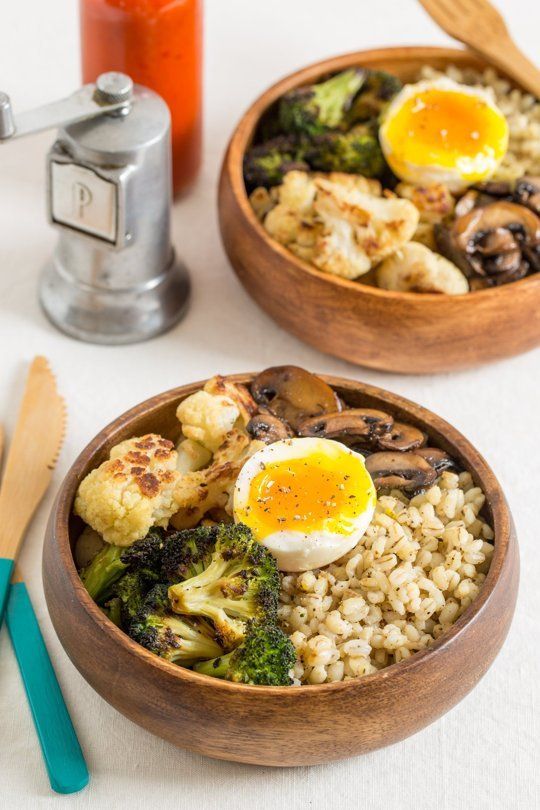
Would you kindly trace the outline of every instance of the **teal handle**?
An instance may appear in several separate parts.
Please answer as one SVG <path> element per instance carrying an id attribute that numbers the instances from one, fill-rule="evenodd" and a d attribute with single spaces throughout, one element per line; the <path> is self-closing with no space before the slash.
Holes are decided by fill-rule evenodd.
<path id="1" fill-rule="evenodd" d="M 14 564 L 13 559 L 4 558 L 0 558 L 0 627 L 1 627 L 5 610 L 10 585 L 10 581 Z"/>
<path id="2" fill-rule="evenodd" d="M 18 582 L 11 586 L 6 615 L 6 621 L 30 705 L 52 789 L 58 793 L 67 794 L 81 790 L 89 782 L 89 775 L 82 751 L 73 726 L 24 582 Z"/>

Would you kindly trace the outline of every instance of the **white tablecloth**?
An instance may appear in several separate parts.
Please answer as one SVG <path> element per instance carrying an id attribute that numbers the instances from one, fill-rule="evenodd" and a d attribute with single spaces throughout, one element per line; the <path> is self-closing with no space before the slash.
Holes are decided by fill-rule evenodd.
<path id="1" fill-rule="evenodd" d="M 75 342 L 56 332 L 41 314 L 36 299 L 36 278 L 56 239 L 44 216 L 44 155 L 52 135 L 46 134 L 0 148 L 0 420 L 12 429 L 27 363 L 38 352 L 49 356 L 69 408 L 69 429 L 53 485 L 28 534 L 21 560 L 31 595 L 88 760 L 92 782 L 79 796 L 61 799 L 50 792 L 19 675 L 5 629 L 0 637 L 0 807 L 21 809 L 61 805 L 65 807 L 142 810 L 149 808 L 299 808 L 356 807 L 368 810 L 387 808 L 515 808 L 530 810 L 538 806 L 538 706 L 540 675 L 537 610 L 540 578 L 540 542 L 538 534 L 540 351 L 476 370 L 458 374 L 416 378 L 378 374 L 320 355 L 277 328 L 248 298 L 230 270 L 219 239 L 215 208 L 217 171 L 230 130 L 253 97 L 281 75 L 321 57 L 364 47 L 388 44 L 448 42 L 414 0 L 254 0 L 206 0 L 206 139 L 204 169 L 195 191 L 174 210 L 174 240 L 191 269 L 194 292 L 189 315 L 172 333 L 148 343 L 125 348 L 103 348 Z M 140 729 L 114 711 L 84 682 L 61 648 L 48 617 L 41 586 L 41 548 L 46 518 L 57 486 L 75 456 L 99 428 L 127 408 L 157 392 L 213 373 L 249 370 L 292 361 L 314 370 L 362 379 L 393 390 L 434 409 L 465 433 L 487 457 L 505 488 L 517 524 L 523 567 L 519 604 L 509 638 L 494 666 L 472 694 L 441 721 L 397 746 L 363 757 L 323 767 L 274 770 L 217 762 L 178 750 Z M 10 93 L 18 110 L 70 93 L 79 82 L 77 14 L 75 0 L 27 0 L 19 3 L 3 1 L 0 12 L 0 87 Z M 536 56 L 540 11 L 527 0 L 498 0 L 516 36 L 529 55 Z"/>

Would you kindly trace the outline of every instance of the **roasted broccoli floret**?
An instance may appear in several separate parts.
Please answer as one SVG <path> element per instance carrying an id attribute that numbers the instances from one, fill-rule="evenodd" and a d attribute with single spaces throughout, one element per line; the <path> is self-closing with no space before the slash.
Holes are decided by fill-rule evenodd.
<path id="1" fill-rule="evenodd" d="M 308 170 L 309 167 L 302 157 L 302 148 L 296 137 L 282 135 L 261 144 L 251 147 L 246 153 L 243 166 L 245 182 L 249 192 L 259 186 L 269 187 L 280 184 L 288 171 L 295 170 Z"/>
<path id="2" fill-rule="evenodd" d="M 216 527 L 215 548 L 203 572 L 169 588 L 169 596 L 173 610 L 178 613 L 203 616 L 212 620 L 219 638 L 223 646 L 230 649 L 244 638 L 247 620 L 254 619 L 270 623 L 275 622 L 279 589 L 279 577 L 275 560 L 265 547 L 256 541 L 248 528 L 241 524 L 221 524 Z"/>
<path id="3" fill-rule="evenodd" d="M 358 125 L 346 133 L 336 132 L 329 132 L 314 138 L 311 146 L 306 151 L 306 157 L 312 168 L 321 171 L 334 171 L 358 174 L 368 177 L 378 177 L 383 173 L 386 164 L 376 134 L 370 125 Z"/>
<path id="4" fill-rule="evenodd" d="M 383 71 L 367 71 L 364 85 L 353 101 L 348 114 L 348 120 L 351 124 L 368 121 L 374 118 L 378 118 L 390 101 L 402 88 L 402 82 L 395 76 Z"/>
<path id="5" fill-rule="evenodd" d="M 127 566 L 121 559 L 123 548 L 106 544 L 96 555 L 88 566 L 81 570 L 80 577 L 90 596 L 98 603 L 103 601 L 110 596 L 112 587 L 126 570 Z"/>
<path id="6" fill-rule="evenodd" d="M 122 627 L 122 602 L 118 597 L 114 597 L 106 602 L 104 606 L 100 608 L 106 616 L 118 627 Z"/>
<path id="7" fill-rule="evenodd" d="M 85 587 L 94 600 L 99 603 L 113 595 L 117 595 L 115 583 L 127 572 L 141 572 L 150 584 L 161 579 L 161 560 L 162 552 L 166 542 L 166 537 L 163 530 L 157 528 L 151 530 L 146 537 L 127 548 L 107 544 L 101 549 L 88 566 L 81 570 L 80 575 Z M 130 582 L 135 582 L 136 578 L 126 580 L 125 587 Z"/>
<path id="8" fill-rule="evenodd" d="M 161 565 L 162 579 L 175 583 L 195 576 L 202 573 L 209 561 L 217 536 L 215 527 L 201 527 L 175 532 L 168 535 L 161 554 Z"/>
<path id="9" fill-rule="evenodd" d="M 278 113 L 281 126 L 285 133 L 298 134 L 310 137 L 320 134 L 328 130 L 343 127 L 347 122 L 347 114 L 355 97 L 365 80 L 365 71 L 358 69 L 349 69 L 338 74 L 323 82 L 313 85 L 294 89 L 285 94 L 280 100 Z"/>
<path id="10" fill-rule="evenodd" d="M 161 560 L 163 551 L 167 544 L 168 538 L 164 530 L 159 528 L 152 528 L 143 539 L 137 541 L 130 546 L 123 549 L 121 557 L 122 561 L 132 571 L 145 570 L 151 572 L 158 573 L 161 569 Z"/>
<path id="11" fill-rule="evenodd" d="M 121 560 L 129 566 L 129 570 L 141 572 L 148 578 L 163 582 L 168 581 L 172 583 L 197 575 L 203 571 L 215 544 L 216 535 L 213 527 L 198 527 L 188 530 L 168 532 L 158 529 L 152 530 L 144 539 L 137 542 L 123 552 Z"/>
<path id="12" fill-rule="evenodd" d="M 187 666 L 201 659 L 212 658 L 224 652 L 214 637 L 213 628 L 204 620 L 178 616 L 171 612 L 166 585 L 155 585 L 149 593 L 140 612 L 136 615 L 130 625 L 129 634 L 134 640 L 155 654 L 169 661 Z"/>
<path id="13" fill-rule="evenodd" d="M 145 569 L 140 571 L 128 571 L 117 581 L 113 587 L 113 593 L 121 601 L 121 610 L 122 624 L 127 626 L 131 620 L 142 608 L 147 595 L 150 589 L 155 585 L 158 580 L 158 576 L 152 572 Z"/>
<path id="14" fill-rule="evenodd" d="M 127 548 L 106 544 L 93 559 L 79 574 L 89 593 L 96 602 L 101 603 L 113 596 L 121 596 L 123 602 L 126 603 L 128 590 L 142 588 L 143 581 L 147 582 L 145 594 L 154 582 L 161 580 L 161 555 L 166 542 L 165 532 L 158 528 L 150 531 L 146 537 Z M 134 576 L 135 572 L 140 573 L 140 577 Z M 130 573 L 128 579 L 126 572 Z M 121 579 L 122 585 L 117 581 Z"/>
<path id="15" fill-rule="evenodd" d="M 295 665 L 296 657 L 294 647 L 286 634 L 276 626 L 249 622 L 245 638 L 241 645 L 229 653 L 214 659 L 196 664 L 193 668 L 197 672 L 241 683 L 278 686 L 291 684 L 290 670 Z"/>

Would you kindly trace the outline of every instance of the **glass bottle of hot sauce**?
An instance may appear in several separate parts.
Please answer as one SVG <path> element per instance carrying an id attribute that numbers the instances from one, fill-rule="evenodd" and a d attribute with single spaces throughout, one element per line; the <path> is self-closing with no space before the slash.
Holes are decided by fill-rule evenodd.
<path id="1" fill-rule="evenodd" d="M 100 73 L 112 70 L 125 72 L 137 83 L 151 88 L 164 98 L 170 109 L 172 120 L 173 184 L 175 195 L 186 190 L 196 178 L 200 166 L 202 133 L 202 0 L 80 0 L 80 15 L 83 83 L 93 82 Z"/>

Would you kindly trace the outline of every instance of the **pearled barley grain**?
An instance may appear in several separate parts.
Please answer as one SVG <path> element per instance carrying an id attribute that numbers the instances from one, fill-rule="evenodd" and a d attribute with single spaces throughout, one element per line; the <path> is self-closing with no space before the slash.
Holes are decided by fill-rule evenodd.
<path id="1" fill-rule="evenodd" d="M 485 500 L 481 488 L 475 486 L 469 473 L 456 474 L 445 471 L 430 489 L 409 499 L 399 490 L 380 497 L 371 523 L 358 545 L 342 558 L 321 570 L 282 575 L 279 620 L 284 630 L 289 633 L 298 657 L 293 673 L 295 683 L 321 684 L 360 677 L 407 659 L 417 651 L 427 648 L 457 620 L 477 596 L 484 581 L 493 552 L 493 531 L 479 513 Z"/>

